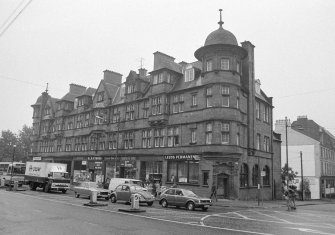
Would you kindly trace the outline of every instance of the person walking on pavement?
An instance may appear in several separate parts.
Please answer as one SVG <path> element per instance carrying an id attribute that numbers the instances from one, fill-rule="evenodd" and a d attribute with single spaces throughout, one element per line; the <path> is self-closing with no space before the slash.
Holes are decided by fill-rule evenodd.
<path id="1" fill-rule="evenodd" d="M 217 192 L 216 185 L 213 183 L 212 185 L 210 199 L 212 199 L 212 197 L 215 197 L 216 203 L 218 201 L 217 198 Z"/>

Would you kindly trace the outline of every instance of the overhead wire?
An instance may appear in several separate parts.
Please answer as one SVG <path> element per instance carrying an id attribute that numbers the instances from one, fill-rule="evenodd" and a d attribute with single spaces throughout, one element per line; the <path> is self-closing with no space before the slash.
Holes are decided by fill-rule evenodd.
<path id="1" fill-rule="evenodd" d="M 28 2 L 18 13 L 5 27 L 0 33 L 0 38 L 8 29 L 16 20 L 28 6 L 32 1 L 33 0 L 29 0 Z"/>
<path id="2" fill-rule="evenodd" d="M 14 15 L 21 6 L 25 1 L 26 0 L 22 0 L 14 10 L 9 16 L 3 23 L 0 27 L 0 30 L 5 26 Z"/>

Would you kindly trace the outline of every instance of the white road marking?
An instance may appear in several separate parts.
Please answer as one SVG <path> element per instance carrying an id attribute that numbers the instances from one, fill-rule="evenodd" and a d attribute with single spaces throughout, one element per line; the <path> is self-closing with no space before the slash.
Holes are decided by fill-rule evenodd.
<path id="1" fill-rule="evenodd" d="M 222 227 L 210 226 L 198 224 L 192 224 L 185 222 L 176 221 L 165 219 L 157 218 L 149 216 L 145 216 L 136 214 L 131 214 L 124 212 L 116 211 L 112 211 L 101 208 L 93 207 L 87 207 L 83 205 L 79 205 L 66 202 L 52 199 L 37 197 L 39 196 L 35 196 L 24 194 L 20 194 L 20 195 L 32 198 L 39 199 L 52 202 L 55 203 L 69 205 L 83 208 L 88 209 L 102 211 L 110 213 L 120 214 L 130 216 L 141 218 L 145 218 L 148 219 L 161 221 L 173 223 L 186 225 L 190 226 L 194 226 L 205 227 L 210 229 L 214 229 L 227 231 L 231 231 L 244 233 L 251 234 L 267 235 L 271 235 L 273 234 L 257 232 L 245 230 L 234 229 Z"/>
<path id="2" fill-rule="evenodd" d="M 236 214 L 238 216 L 242 217 L 244 219 L 251 219 L 248 217 L 243 215 L 236 212 L 232 212 L 232 214 Z"/>
<path id="3" fill-rule="evenodd" d="M 316 230 L 314 230 L 306 228 L 296 228 L 288 227 L 289 229 L 293 229 L 298 230 L 302 232 L 314 233 L 319 234 L 329 235 L 333 235 L 335 233 L 327 233 Z"/>
<path id="4" fill-rule="evenodd" d="M 274 219 L 278 219 L 279 220 L 290 224 L 292 222 L 276 217 L 277 216 L 273 216 L 263 213 L 262 213 L 258 211 L 254 210 L 253 212 L 254 212 L 263 216 L 266 216 Z"/>

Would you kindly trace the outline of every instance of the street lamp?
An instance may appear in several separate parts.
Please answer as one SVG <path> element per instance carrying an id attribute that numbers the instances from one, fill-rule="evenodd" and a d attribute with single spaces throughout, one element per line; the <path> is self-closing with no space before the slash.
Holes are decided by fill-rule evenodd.
<path id="1" fill-rule="evenodd" d="M 14 162 L 15 151 L 16 145 L 13 145 L 13 151 L 12 158 L 11 173 L 10 183 L 10 187 L 13 187 L 11 185 L 13 176 Z"/>
<path id="2" fill-rule="evenodd" d="M 289 170 L 288 165 L 288 135 L 287 130 L 288 126 L 287 121 L 287 117 L 285 117 L 285 130 L 286 142 L 285 140 L 286 144 L 286 160 L 287 174 L 287 178 L 286 182 L 287 180 L 286 184 L 288 187 L 288 181 L 289 177 L 288 168 Z"/>
<path id="3" fill-rule="evenodd" d="M 119 141 L 119 133 L 120 123 L 120 119 L 118 115 L 117 122 L 117 132 L 116 147 L 116 154 L 114 160 L 114 178 L 116 178 L 117 162 L 118 155 Z"/>

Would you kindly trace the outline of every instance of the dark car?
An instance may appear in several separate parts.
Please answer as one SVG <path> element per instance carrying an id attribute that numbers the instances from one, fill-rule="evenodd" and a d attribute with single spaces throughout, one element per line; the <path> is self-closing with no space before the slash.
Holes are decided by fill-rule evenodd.
<path id="1" fill-rule="evenodd" d="M 121 201 L 130 202 L 131 200 L 131 195 L 135 194 L 139 194 L 140 196 L 139 203 L 147 203 L 148 206 L 152 206 L 153 203 L 155 199 L 153 195 L 147 191 L 147 189 L 137 185 L 129 184 L 122 184 L 118 186 L 117 186 L 113 192 L 112 193 L 110 198 L 112 203 L 116 203 L 116 201 L 121 200 Z"/>
<path id="2" fill-rule="evenodd" d="M 198 196 L 190 190 L 178 188 L 170 188 L 161 193 L 159 202 L 162 206 L 163 207 L 173 206 L 180 207 L 186 207 L 187 210 L 193 210 L 196 208 L 200 208 L 205 211 L 210 207 L 208 206 L 212 206 L 212 202 L 211 199 L 207 198 L 203 198 Z"/>

